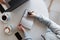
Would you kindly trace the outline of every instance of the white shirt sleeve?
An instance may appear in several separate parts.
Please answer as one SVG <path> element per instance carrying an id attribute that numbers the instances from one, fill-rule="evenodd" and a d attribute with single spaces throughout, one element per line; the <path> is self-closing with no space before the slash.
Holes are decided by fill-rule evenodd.
<path id="1" fill-rule="evenodd" d="M 24 40 L 32 40 L 32 38 L 29 34 L 29 33 L 25 31 L 24 34 L 24 38 L 25 36 Z"/>
<path id="2" fill-rule="evenodd" d="M 39 16 L 34 17 L 40 22 L 45 25 L 49 27 L 53 33 L 55 33 L 58 38 L 60 39 L 60 26 L 48 18 L 46 17 L 40 16 L 42 17 Z"/>

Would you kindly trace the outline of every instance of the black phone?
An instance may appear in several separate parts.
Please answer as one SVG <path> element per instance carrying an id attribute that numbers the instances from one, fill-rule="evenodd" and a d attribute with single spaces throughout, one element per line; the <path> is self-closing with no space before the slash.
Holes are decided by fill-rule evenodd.
<path id="1" fill-rule="evenodd" d="M 22 40 L 22 39 L 21 35 L 17 32 L 16 31 L 15 36 L 16 36 L 18 40 Z"/>

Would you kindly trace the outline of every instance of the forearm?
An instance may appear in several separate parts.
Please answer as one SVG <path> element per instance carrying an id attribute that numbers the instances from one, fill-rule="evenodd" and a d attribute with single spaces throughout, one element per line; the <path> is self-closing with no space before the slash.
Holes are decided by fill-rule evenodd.
<path id="1" fill-rule="evenodd" d="M 51 20 L 49 18 L 41 16 L 35 16 L 36 19 L 43 24 L 49 27 L 51 23 Z"/>
<path id="2" fill-rule="evenodd" d="M 48 18 L 41 16 L 42 17 L 36 16 L 35 18 L 40 22 L 47 26 L 51 29 L 51 32 L 52 30 L 55 34 L 60 36 L 60 26 L 58 25 L 54 22 Z"/>

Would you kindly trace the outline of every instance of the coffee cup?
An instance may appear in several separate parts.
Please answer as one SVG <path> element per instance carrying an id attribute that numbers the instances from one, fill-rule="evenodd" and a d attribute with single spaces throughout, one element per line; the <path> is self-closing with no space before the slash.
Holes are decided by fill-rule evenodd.
<path id="1" fill-rule="evenodd" d="M 5 23 L 6 23 L 10 20 L 11 16 L 11 12 L 6 12 L 2 14 L 1 17 L 1 21 Z"/>
<path id="2" fill-rule="evenodd" d="M 12 26 L 9 25 L 9 26 L 4 27 L 4 30 L 5 34 L 9 34 L 7 35 L 12 34 Z"/>
<path id="3" fill-rule="evenodd" d="M 15 32 L 15 25 L 14 27 L 11 23 L 10 25 L 6 25 L 4 28 L 5 35 L 6 34 L 8 34 L 9 35 Z"/>
<path id="4" fill-rule="evenodd" d="M 5 27 L 4 32 L 8 34 L 8 32 L 9 34 L 11 29 L 9 27 Z"/>
<path id="5" fill-rule="evenodd" d="M 3 21 L 7 20 L 7 16 L 6 15 L 2 15 L 2 20 L 5 20 Z"/>

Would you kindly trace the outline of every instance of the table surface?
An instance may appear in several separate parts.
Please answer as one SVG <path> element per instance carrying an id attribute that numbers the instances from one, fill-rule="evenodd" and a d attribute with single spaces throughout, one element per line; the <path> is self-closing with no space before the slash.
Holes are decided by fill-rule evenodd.
<path id="1" fill-rule="evenodd" d="M 38 15 L 42 15 L 46 17 L 49 17 L 47 8 L 43 0 L 29 0 L 29 1 L 25 3 L 13 11 L 12 11 L 11 15 L 11 19 L 9 23 L 9 24 L 13 24 L 13 25 L 17 26 L 17 25 L 19 22 L 23 13 L 26 8 L 29 9 L 27 8 L 34 10 Z M 35 19 L 33 26 L 31 30 L 29 30 L 30 34 L 31 35 L 33 40 L 41 40 L 41 34 L 44 35 L 46 33 L 47 27 L 46 27 L 42 24 L 40 23 L 36 20 Z M 9 36 L 5 34 L 4 33 L 3 28 L 5 27 L 3 26 L 8 24 L 5 24 L 0 21 L 0 40 L 17 40 L 17 39 L 14 34 L 13 34 Z M 22 33 L 20 34 L 22 35 Z M 23 37 L 24 36 L 22 36 L 22 37 Z"/>

